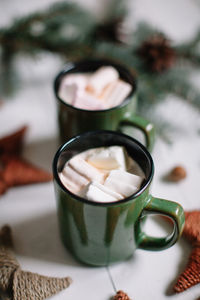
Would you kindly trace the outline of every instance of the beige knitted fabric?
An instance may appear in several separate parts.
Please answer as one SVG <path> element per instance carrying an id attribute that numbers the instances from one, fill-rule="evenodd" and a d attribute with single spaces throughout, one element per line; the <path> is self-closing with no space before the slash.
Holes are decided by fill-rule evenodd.
<path id="1" fill-rule="evenodd" d="M 72 281 L 70 277 L 63 278 L 59 278 L 44 276 L 34 273 L 28 272 L 21 270 L 20 266 L 14 256 L 11 250 L 12 242 L 11 230 L 8 226 L 4 226 L 0 231 L 0 296 L 2 291 L 8 293 L 8 299 L 13 300 L 42 300 L 47 298 L 57 293 L 66 288 L 70 285 Z"/>
<path id="2" fill-rule="evenodd" d="M 66 288 L 70 285 L 71 281 L 71 279 L 67 277 L 68 278 L 53 278 L 39 275 L 39 274 L 28 272 L 22 271 L 19 267 L 14 274 L 13 283 L 13 300 L 42 300 L 47 298 L 53 295 Z"/>
<path id="3" fill-rule="evenodd" d="M 8 249 L 7 251 L 2 247 L 0 247 L 0 290 L 5 291 L 6 291 L 9 289 L 11 281 L 12 281 L 13 275 L 16 270 L 19 266 L 19 265 L 15 259 L 12 254 Z"/>
<path id="4" fill-rule="evenodd" d="M 11 249 L 12 247 L 12 236 L 11 232 L 10 227 L 6 225 L 0 231 L 0 290 L 4 291 L 4 292 L 8 291 L 8 290 L 10 286 L 10 282 L 12 281 L 13 275 L 16 270 L 19 266 L 19 265 L 14 256 Z"/>

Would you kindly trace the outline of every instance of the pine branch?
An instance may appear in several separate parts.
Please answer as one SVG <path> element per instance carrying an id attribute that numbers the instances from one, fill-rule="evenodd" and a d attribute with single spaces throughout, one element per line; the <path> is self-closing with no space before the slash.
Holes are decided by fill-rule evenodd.
<path id="1" fill-rule="evenodd" d="M 192 66 L 195 66 L 197 63 L 199 67 L 200 65 L 200 29 L 196 34 L 192 40 L 186 43 L 181 44 L 175 47 L 174 48 L 177 53 L 179 58 L 183 60 L 185 60 L 192 64 Z"/>
<path id="2" fill-rule="evenodd" d="M 1 55 L 0 74 L 0 79 L 1 77 L 0 84 L 0 92 L 1 90 L 3 94 L 11 94 L 13 89 L 14 88 L 15 88 L 17 84 L 17 80 L 13 68 L 14 55 L 16 55 L 8 48 L 10 47 L 7 47 L 3 49 Z"/>
<path id="3" fill-rule="evenodd" d="M 127 1 L 125 0 L 120 0 L 122 1 L 116 0 L 112 0 L 110 3 L 109 7 L 107 8 L 107 12 L 104 19 L 105 20 L 109 21 L 111 19 L 124 19 L 128 14 L 128 10 Z"/>
<path id="4" fill-rule="evenodd" d="M 102 42 L 97 44 L 96 43 L 96 48 L 94 50 L 94 55 L 100 57 L 110 58 L 110 59 L 114 60 L 119 63 L 123 63 L 125 65 L 130 69 L 131 69 L 135 72 L 139 69 L 141 68 L 142 63 L 137 57 L 132 54 L 132 49 L 122 44 L 123 45 L 117 45 L 112 43 Z"/>
<path id="5" fill-rule="evenodd" d="M 145 22 L 140 22 L 137 26 L 137 27 L 133 32 L 131 37 L 130 38 L 130 48 L 131 46 L 134 53 L 142 43 L 150 37 L 154 36 L 154 35 L 162 33 L 158 30 L 159 29 L 153 27 Z"/>
<path id="6" fill-rule="evenodd" d="M 13 24 L 10 28 L 5 28 L 0 30 L 0 43 L 2 47 L 8 47 L 13 50 L 13 52 L 19 51 L 26 52 L 30 51 L 33 52 L 43 49 L 63 54 L 69 52 L 82 42 L 96 22 L 92 16 L 74 4 L 63 2 L 54 5 L 48 10 L 42 13 L 38 12 L 17 20 Z"/>
<path id="7" fill-rule="evenodd" d="M 27 55 L 33 55 L 43 51 L 49 51 L 59 55 L 66 60 L 76 60 L 91 57 L 100 57 L 109 58 L 128 67 L 137 77 L 138 85 L 138 109 L 140 113 L 148 118 L 152 117 L 154 123 L 157 123 L 161 136 L 166 124 L 159 120 L 154 112 L 155 106 L 163 100 L 167 94 L 172 93 L 177 95 L 200 110 L 200 92 L 189 82 L 189 76 L 194 69 L 199 70 L 200 64 L 200 30 L 189 42 L 173 46 L 166 43 L 162 49 L 166 46 L 170 50 L 174 51 L 177 59 L 176 63 L 168 64 L 165 71 L 160 72 L 155 68 L 153 72 L 150 68 L 148 69 L 146 62 L 138 54 L 139 47 L 159 34 L 165 36 L 157 29 L 144 22 L 139 24 L 129 36 L 129 42 L 124 43 L 119 33 L 119 27 L 128 14 L 128 10 L 126 0 L 112 0 L 105 16 L 102 21 L 97 21 L 91 14 L 79 6 L 69 2 L 60 2 L 53 5 L 48 9 L 44 11 L 40 11 L 15 20 L 11 26 L 0 29 L 1 65 L 0 71 L 2 76 L 0 89 L 8 92 L 9 86 L 13 85 L 13 74 L 12 65 L 17 53 L 24 53 Z M 157 53 L 159 61 L 160 57 Z"/>

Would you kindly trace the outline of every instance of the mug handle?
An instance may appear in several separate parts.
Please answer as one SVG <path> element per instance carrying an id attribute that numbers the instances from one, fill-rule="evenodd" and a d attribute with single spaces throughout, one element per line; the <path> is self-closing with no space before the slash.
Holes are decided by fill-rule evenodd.
<path id="1" fill-rule="evenodd" d="M 173 232 L 165 237 L 161 238 L 153 237 L 148 235 L 141 231 L 140 224 L 140 220 L 136 227 L 136 235 L 138 239 L 138 248 L 148 250 L 152 250 L 157 251 L 166 249 L 172 246 L 178 239 L 181 235 L 182 231 L 184 227 L 185 219 L 184 211 L 182 207 L 177 203 L 170 201 L 150 196 L 150 200 L 147 205 L 144 209 L 142 213 L 141 217 L 151 214 L 161 214 L 170 218 L 173 222 Z"/>
<path id="2" fill-rule="evenodd" d="M 140 116 L 136 115 L 129 115 L 131 116 L 127 116 L 123 117 L 120 123 L 118 128 L 121 132 L 120 127 L 126 125 L 135 127 L 139 129 L 144 133 L 146 144 L 147 149 L 151 152 L 152 149 L 154 144 L 155 138 L 155 129 L 153 124 Z"/>

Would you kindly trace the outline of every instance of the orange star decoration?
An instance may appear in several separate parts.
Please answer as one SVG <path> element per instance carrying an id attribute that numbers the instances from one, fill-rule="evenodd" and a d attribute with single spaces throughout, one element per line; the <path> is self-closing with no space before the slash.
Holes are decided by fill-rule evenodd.
<path id="1" fill-rule="evenodd" d="M 189 257 L 189 260 L 187 265 L 185 269 L 178 279 L 177 282 L 174 287 L 175 292 L 179 293 L 199 283 L 200 283 L 200 211 L 192 211 L 190 212 L 185 212 L 185 224 L 183 234 L 191 243 L 192 245 L 192 251 Z"/>
<path id="2" fill-rule="evenodd" d="M 21 154 L 23 146 L 24 137 L 27 130 L 27 126 L 21 127 L 21 129 L 10 135 L 0 139 L 0 195 L 6 192 L 7 189 L 11 187 L 35 183 L 46 182 L 52 180 L 52 175 L 49 173 L 33 165 L 22 158 Z"/>
<path id="3" fill-rule="evenodd" d="M 11 228 L 6 225 L 0 229 L 0 297 L 2 292 L 6 295 L 8 300 L 43 300 L 56 294 L 66 288 L 70 285 L 72 281 L 70 277 L 60 278 L 43 276 L 36 273 L 27 272 L 22 270 L 19 264 L 14 255 L 13 250 L 13 244 Z"/>
<path id="4" fill-rule="evenodd" d="M 120 290 L 119 291 L 118 290 L 116 294 L 113 298 L 113 300 L 131 300 L 127 294 Z"/>

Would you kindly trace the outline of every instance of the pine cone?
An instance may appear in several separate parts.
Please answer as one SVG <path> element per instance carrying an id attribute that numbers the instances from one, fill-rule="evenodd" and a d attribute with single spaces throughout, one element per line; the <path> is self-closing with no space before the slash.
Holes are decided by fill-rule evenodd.
<path id="1" fill-rule="evenodd" d="M 137 51 L 137 53 L 142 59 L 146 65 L 150 72 L 151 71 L 156 72 L 160 72 L 164 71 L 168 69 L 174 64 L 176 56 L 174 49 L 169 45 L 169 42 L 163 35 L 159 34 L 160 35 L 155 35 L 146 41 L 143 42 L 141 46 Z"/>
<path id="2" fill-rule="evenodd" d="M 131 300 L 127 294 L 120 290 L 119 290 L 115 296 L 114 295 L 113 300 Z"/>

